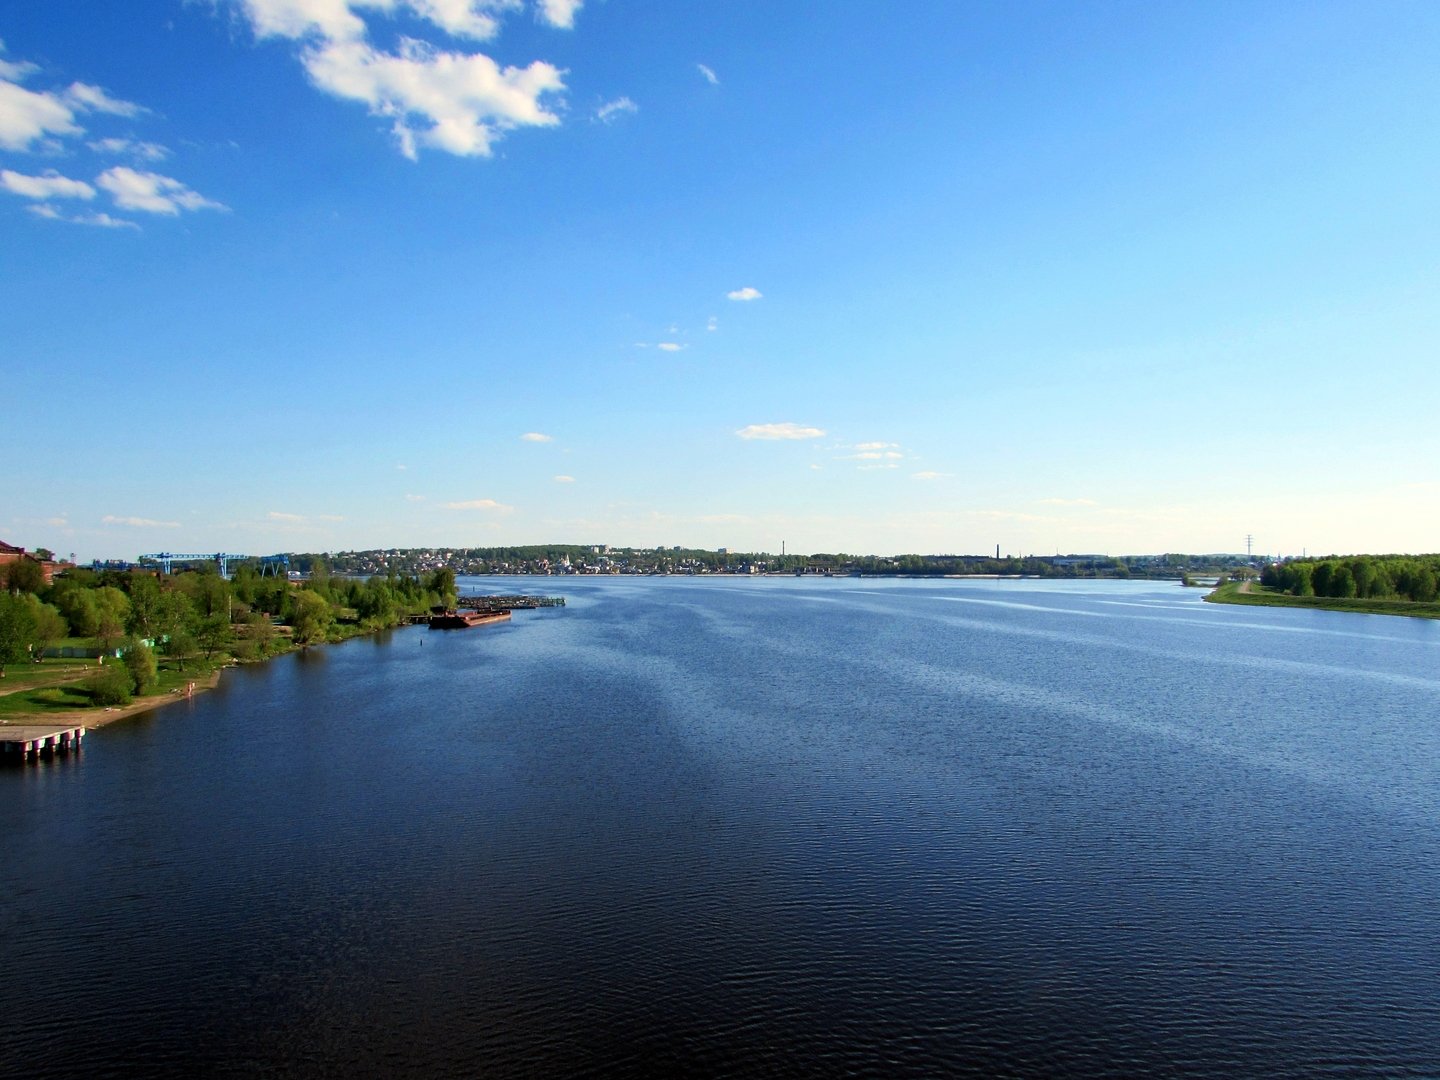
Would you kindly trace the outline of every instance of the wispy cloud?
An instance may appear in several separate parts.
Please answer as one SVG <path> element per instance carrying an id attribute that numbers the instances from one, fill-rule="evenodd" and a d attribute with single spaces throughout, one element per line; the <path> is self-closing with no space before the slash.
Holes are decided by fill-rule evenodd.
<path id="1" fill-rule="evenodd" d="M 1038 500 L 1039 504 L 1064 507 L 1091 507 L 1100 505 L 1096 500 L 1085 498 L 1063 498 L 1053 497 Z"/>
<path id="2" fill-rule="evenodd" d="M 826 433 L 823 429 L 790 422 L 753 424 L 737 430 L 735 434 L 742 439 L 751 440 L 805 440 L 823 437 Z"/>
<path id="3" fill-rule="evenodd" d="M 913 479 L 924 481 L 932 481 L 947 478 L 953 474 L 927 470 L 918 472 L 912 474 Z"/>
<path id="4" fill-rule="evenodd" d="M 127 219 L 116 218 L 104 212 L 89 212 L 74 214 L 69 214 L 48 203 L 31 204 L 27 209 L 36 216 L 50 220 L 62 221 L 67 223 L 110 228 L 121 228 L 139 230 L 139 225 Z"/>
<path id="5" fill-rule="evenodd" d="M 673 353 L 681 351 L 689 346 L 681 343 L 671 342 L 659 342 L 656 347 L 660 350 Z"/>
<path id="6" fill-rule="evenodd" d="M 171 153 L 167 148 L 156 143 L 140 141 L 128 138 L 117 138 L 113 137 L 90 141 L 85 145 L 97 152 L 120 156 L 126 156 L 149 162 L 158 162 L 168 157 Z"/>
<path id="7" fill-rule="evenodd" d="M 718 318 L 715 316 L 710 316 L 707 322 L 706 329 L 709 332 L 714 332 L 718 330 Z"/>
<path id="8" fill-rule="evenodd" d="M 229 209 L 222 204 L 203 197 L 176 179 L 151 172 L 138 171 L 125 166 L 114 166 L 97 177 L 96 183 L 111 194 L 118 206 L 123 209 L 175 216 L 183 210 L 192 211 L 203 209 Z"/>
<path id="9" fill-rule="evenodd" d="M 520 436 L 520 440 L 535 443 L 548 443 L 553 441 L 553 437 L 547 434 L 536 432 L 527 432 Z"/>
<path id="10" fill-rule="evenodd" d="M 715 72 L 708 66 L 702 63 L 696 63 L 697 69 L 704 79 L 712 85 L 719 85 L 720 81 Z"/>
<path id="11" fill-rule="evenodd" d="M 512 511 L 513 507 L 488 498 L 448 502 L 444 504 L 446 509 L 455 510 L 476 510 L 501 513 Z"/>
<path id="12" fill-rule="evenodd" d="M 296 523 L 305 521 L 304 515 L 277 511 L 269 511 L 266 516 L 270 520 Z"/>
<path id="13" fill-rule="evenodd" d="M 106 515 L 101 519 L 103 524 L 109 526 L 121 526 L 141 528 L 180 528 L 180 522 L 156 520 L 134 516 L 126 516 Z"/>
<path id="14" fill-rule="evenodd" d="M 407 493 L 404 497 L 407 502 L 417 503 L 426 501 L 426 495 Z"/>
<path id="15" fill-rule="evenodd" d="M 745 302 L 753 301 L 762 298 L 763 294 L 757 289 L 751 286 L 746 286 L 739 289 L 731 291 L 726 294 L 728 299 L 732 301 Z"/>
<path id="16" fill-rule="evenodd" d="M 568 475 L 561 474 L 553 477 L 553 482 L 564 484 L 570 484 L 575 482 L 575 477 Z"/>
<path id="17" fill-rule="evenodd" d="M 601 105 L 596 111 L 595 118 L 598 122 L 608 124 L 613 122 L 623 116 L 637 113 L 639 109 L 638 105 L 628 97 L 622 97 Z"/>

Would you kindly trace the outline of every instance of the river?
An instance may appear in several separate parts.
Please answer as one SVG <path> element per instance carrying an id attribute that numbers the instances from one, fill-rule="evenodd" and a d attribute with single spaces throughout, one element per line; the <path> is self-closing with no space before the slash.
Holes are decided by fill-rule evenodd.
<path id="1" fill-rule="evenodd" d="M 216 691 L 92 733 L 79 756 L 0 770 L 0 1073 L 19 1076 L 651 1076 L 1424 1076 L 1440 1072 L 1440 624 L 1399 618 L 1210 605 L 1172 583 L 831 579 L 461 579 L 471 590 L 564 593 L 566 608 L 521 612 L 507 625 L 448 632 L 409 628 L 227 672 Z"/>

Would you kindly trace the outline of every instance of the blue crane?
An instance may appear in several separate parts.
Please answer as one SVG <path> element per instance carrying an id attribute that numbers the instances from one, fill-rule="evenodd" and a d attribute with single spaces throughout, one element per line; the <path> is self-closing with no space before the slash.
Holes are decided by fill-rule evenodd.
<path id="1" fill-rule="evenodd" d="M 230 575 L 230 564 L 234 562 L 259 561 L 261 576 L 288 574 L 290 563 L 288 555 L 281 554 L 261 557 L 230 553 L 213 553 L 193 554 L 161 552 L 138 556 L 140 563 L 158 562 L 164 573 L 170 574 L 174 563 L 201 562 L 212 562 L 218 566 L 221 576 L 228 579 Z"/>

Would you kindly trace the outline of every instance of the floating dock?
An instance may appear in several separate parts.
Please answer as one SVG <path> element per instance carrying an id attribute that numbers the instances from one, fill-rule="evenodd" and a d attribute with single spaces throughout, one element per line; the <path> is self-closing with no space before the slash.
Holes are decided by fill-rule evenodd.
<path id="1" fill-rule="evenodd" d="M 37 760 L 43 755 L 50 756 L 79 750 L 86 729 L 81 726 L 35 726 L 8 725 L 0 727 L 0 758 L 9 761 L 19 760 L 24 761 Z"/>
<path id="2" fill-rule="evenodd" d="M 483 611 L 490 611 L 528 609 L 565 606 L 565 598 L 527 595 L 472 595 L 458 597 L 457 608 Z"/>

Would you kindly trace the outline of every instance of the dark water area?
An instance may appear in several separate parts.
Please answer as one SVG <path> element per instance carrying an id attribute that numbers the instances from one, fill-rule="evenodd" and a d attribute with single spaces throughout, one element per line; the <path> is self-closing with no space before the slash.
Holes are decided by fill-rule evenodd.
<path id="1" fill-rule="evenodd" d="M 1121 1076 L 1437 1076 L 1440 1056 L 1440 624 L 1414 619 L 1214 606 L 1168 583 L 676 579 L 476 579 L 480 590 L 564 592 L 567 608 L 517 613 L 510 625 L 449 632 L 408 629 L 228 672 L 216 692 L 92 733 L 80 756 L 0 772 L 0 1073 L 9 1076 Z"/>

